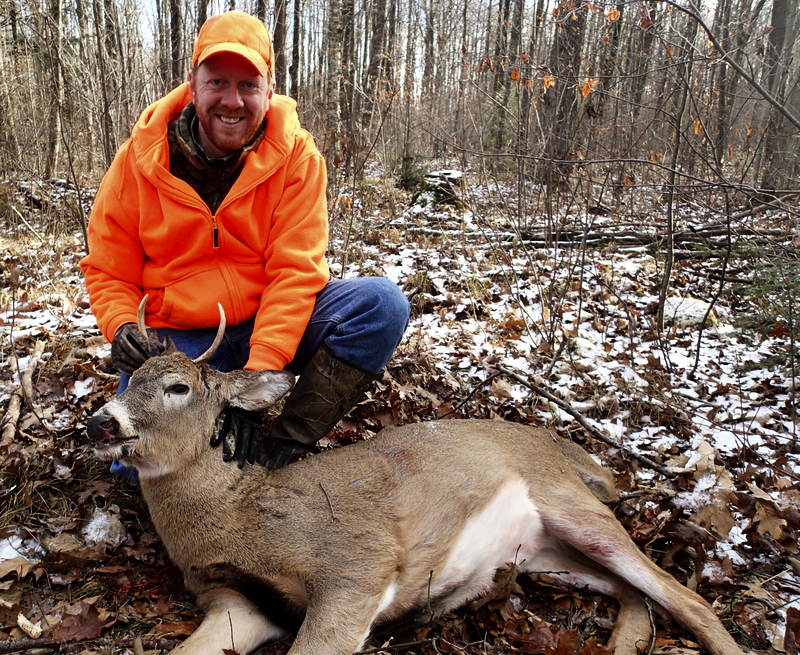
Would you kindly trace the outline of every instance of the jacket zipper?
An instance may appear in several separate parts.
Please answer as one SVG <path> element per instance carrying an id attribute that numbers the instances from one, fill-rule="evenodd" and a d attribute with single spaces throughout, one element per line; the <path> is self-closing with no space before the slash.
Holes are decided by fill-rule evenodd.
<path id="1" fill-rule="evenodd" d="M 212 239 L 213 247 L 215 250 L 219 249 L 219 231 L 217 223 L 215 216 L 212 216 Z"/>

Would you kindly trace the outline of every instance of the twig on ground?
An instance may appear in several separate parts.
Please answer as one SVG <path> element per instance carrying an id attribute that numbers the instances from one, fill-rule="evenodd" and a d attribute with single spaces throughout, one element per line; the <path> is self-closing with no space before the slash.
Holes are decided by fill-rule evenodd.
<path id="1" fill-rule="evenodd" d="M 12 205 L 8 205 L 19 217 L 23 222 L 36 237 L 43 243 L 45 241 L 43 236 L 38 233 L 35 229 L 26 219 L 23 215 L 17 208 Z"/>
<path id="2" fill-rule="evenodd" d="M 584 629 L 580 633 L 578 643 L 573 651 L 573 655 L 577 655 L 586 641 L 590 632 L 594 625 L 597 607 L 597 602 L 593 601 L 590 615 L 587 620 Z"/>
<path id="3" fill-rule="evenodd" d="M 44 351 L 45 341 L 37 341 L 28 366 L 24 371 L 19 369 L 18 358 L 17 362 L 18 372 L 20 379 L 20 385 L 12 392 L 0 438 L 0 445 L 6 445 L 13 442 L 22 407 L 23 399 L 34 412 L 32 378 L 35 369 Z M 39 418 L 44 428 L 48 428 Z"/>
<path id="4" fill-rule="evenodd" d="M 458 404 L 449 411 L 436 417 L 437 420 L 445 417 L 456 412 L 467 403 L 472 396 L 482 387 L 501 375 L 502 374 L 498 372 L 492 374 L 484 380 L 478 385 L 474 387 L 470 393 Z"/>
<path id="5" fill-rule="evenodd" d="M 622 494 L 617 497 L 610 500 L 602 500 L 601 502 L 607 506 L 612 507 L 620 504 L 623 502 L 636 498 L 650 496 L 654 495 L 654 493 L 650 491 L 638 491 L 625 494 Z"/>
<path id="6" fill-rule="evenodd" d="M 651 638 L 648 650 L 647 655 L 652 655 L 655 647 L 657 634 L 656 627 L 653 615 L 653 611 L 651 606 L 647 598 L 642 598 L 646 608 L 648 614 L 648 618 L 650 623 L 651 633 Z"/>
<path id="7" fill-rule="evenodd" d="M 604 434 L 592 425 L 578 412 L 567 403 L 544 389 L 530 382 L 521 376 L 502 366 L 496 366 L 497 370 L 515 380 L 551 402 L 572 416 L 593 436 L 607 444 L 624 451 L 639 462 L 668 478 L 675 478 L 676 474 L 668 469 L 657 464 L 645 456 L 638 454 Z"/>
<path id="8" fill-rule="evenodd" d="M 50 639 L 22 639 L 12 641 L 0 642 L 0 655 L 22 653 L 38 649 L 51 649 L 55 652 L 61 652 L 65 645 L 64 640 Z M 135 639 L 121 639 L 100 638 L 71 642 L 69 646 L 82 647 L 90 646 L 97 647 L 103 647 L 112 646 L 120 648 L 133 648 Z M 165 649 L 171 650 L 179 646 L 182 640 L 170 639 L 139 640 L 143 648 L 148 650 Z"/>
<path id="9" fill-rule="evenodd" d="M 428 638 L 412 642 L 389 645 L 367 649 L 365 650 L 358 651 L 353 655 L 371 655 L 382 652 L 386 652 L 422 646 L 427 646 L 433 644 L 437 638 Z"/>

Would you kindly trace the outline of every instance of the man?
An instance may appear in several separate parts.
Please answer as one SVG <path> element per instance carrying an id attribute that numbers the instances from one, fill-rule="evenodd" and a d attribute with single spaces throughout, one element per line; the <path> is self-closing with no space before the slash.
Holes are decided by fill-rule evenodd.
<path id="1" fill-rule="evenodd" d="M 309 134 L 300 127 L 294 100 L 274 93 L 274 50 L 263 23 L 235 10 L 210 18 L 201 29 L 195 44 L 189 81 L 148 107 L 117 154 L 98 191 L 88 226 L 90 254 L 81 261 L 92 310 L 104 335 L 112 342 L 112 361 L 121 374 L 120 390 L 126 388 L 128 376 L 159 349 L 159 341 L 169 335 L 180 350 L 195 358 L 210 345 L 219 322 L 218 301 L 223 307 L 229 324 L 224 341 L 208 364 L 219 369 L 286 369 L 301 376 L 266 439 L 260 440 L 260 416 L 234 408 L 226 410 L 215 445 L 223 443 L 224 458 L 256 462 L 277 469 L 307 453 L 342 417 L 388 362 L 408 323 L 409 304 L 396 285 L 382 278 L 331 280 L 325 258 L 328 235 L 325 164 Z M 146 293 L 147 339 L 135 327 L 137 307 Z"/>

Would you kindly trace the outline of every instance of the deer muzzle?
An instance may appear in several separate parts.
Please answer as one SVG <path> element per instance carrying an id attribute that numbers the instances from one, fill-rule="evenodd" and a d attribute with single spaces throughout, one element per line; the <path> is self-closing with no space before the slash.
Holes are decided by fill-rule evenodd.
<path id="1" fill-rule="evenodd" d="M 89 421 L 87 425 L 87 435 L 96 448 L 111 445 L 119 440 L 119 433 L 120 425 L 116 418 L 107 414 L 101 410 L 94 415 Z"/>

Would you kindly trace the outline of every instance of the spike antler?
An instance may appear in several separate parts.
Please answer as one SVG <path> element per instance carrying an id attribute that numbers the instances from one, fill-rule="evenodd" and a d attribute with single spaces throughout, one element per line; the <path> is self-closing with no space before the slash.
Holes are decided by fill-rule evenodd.
<path id="1" fill-rule="evenodd" d="M 148 298 L 148 294 L 145 294 L 140 303 L 137 314 L 137 326 L 140 333 L 144 338 L 147 341 L 147 336 L 145 322 L 145 312 L 146 302 Z"/>
<path id="2" fill-rule="evenodd" d="M 192 360 L 197 363 L 202 363 L 208 361 L 216 351 L 221 343 L 224 336 L 226 325 L 226 319 L 223 307 L 219 302 L 218 305 L 220 316 L 220 322 L 217 333 L 213 342 L 204 354 Z"/>
<path id="3" fill-rule="evenodd" d="M 222 305 L 218 303 L 220 318 L 220 322 L 217 333 L 214 340 L 208 349 L 201 355 L 193 360 L 195 363 L 203 363 L 209 360 L 217 350 L 223 339 L 226 327 L 226 318 Z M 147 338 L 145 320 L 145 310 L 148 294 L 145 294 L 139 306 L 137 316 L 137 326 L 139 331 L 146 340 Z"/>

